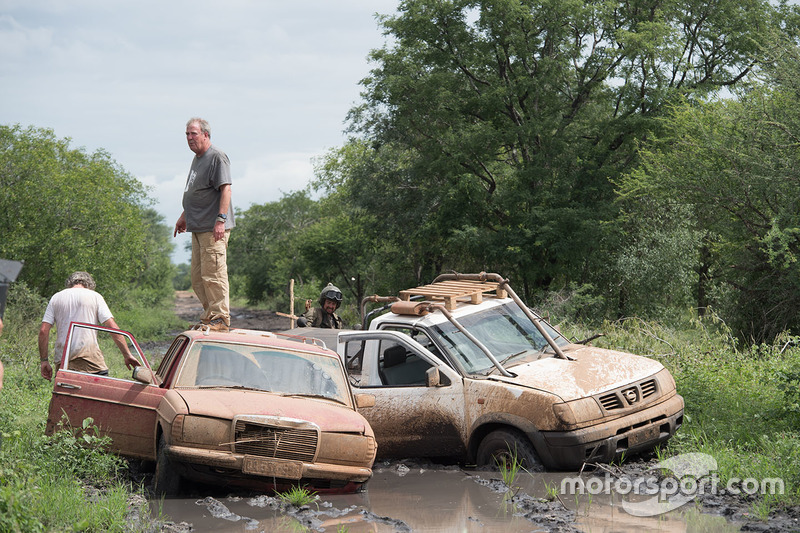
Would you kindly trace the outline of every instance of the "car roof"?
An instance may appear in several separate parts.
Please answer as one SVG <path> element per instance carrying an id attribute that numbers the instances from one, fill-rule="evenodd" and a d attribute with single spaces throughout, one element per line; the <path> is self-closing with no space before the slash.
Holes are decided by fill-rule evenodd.
<path id="1" fill-rule="evenodd" d="M 181 333 L 193 341 L 201 342 L 206 341 L 215 341 L 255 345 L 259 345 L 311 352 L 326 356 L 339 358 L 337 354 L 323 343 L 313 338 L 306 338 L 300 339 L 287 336 L 282 333 L 276 333 L 267 331 L 233 328 L 227 332 L 196 330 L 188 330 Z M 298 341 L 302 342 L 302 346 L 298 346 Z"/>
<path id="2" fill-rule="evenodd" d="M 372 320 L 377 324 L 388 322 L 397 322 L 409 324 L 414 324 L 418 326 L 433 326 L 444 322 L 448 322 L 448 318 L 440 311 L 435 311 L 421 316 L 398 314 L 390 312 L 377 316 Z M 479 303 L 472 303 L 468 301 L 456 301 L 454 308 L 450 312 L 456 319 L 464 316 L 473 314 L 484 310 L 502 305 L 514 301 L 509 298 L 494 298 L 490 297 L 485 299 Z M 442 305 L 442 302 L 431 301 L 419 302 L 420 303 L 430 303 Z"/>
<path id="3" fill-rule="evenodd" d="M 338 339 L 338 333 L 341 331 L 351 331 L 348 329 L 338 329 L 311 327 L 298 327 L 296 328 L 280 332 L 279 334 L 296 342 L 309 342 L 320 343 L 329 349 L 336 350 Z"/>

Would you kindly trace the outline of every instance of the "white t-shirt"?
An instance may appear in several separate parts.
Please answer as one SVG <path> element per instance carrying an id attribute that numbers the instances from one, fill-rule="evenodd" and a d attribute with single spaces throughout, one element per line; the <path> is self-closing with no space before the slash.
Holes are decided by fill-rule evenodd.
<path id="1" fill-rule="evenodd" d="M 102 324 L 113 317 L 102 295 L 93 290 L 82 287 L 71 287 L 57 293 L 50 299 L 44 315 L 43 322 L 56 325 L 57 331 L 54 354 L 56 363 L 60 363 L 71 322 L 80 322 L 94 324 Z M 76 330 L 76 335 L 72 343 L 71 355 L 78 353 L 89 347 L 97 346 L 96 331 L 83 328 Z"/>

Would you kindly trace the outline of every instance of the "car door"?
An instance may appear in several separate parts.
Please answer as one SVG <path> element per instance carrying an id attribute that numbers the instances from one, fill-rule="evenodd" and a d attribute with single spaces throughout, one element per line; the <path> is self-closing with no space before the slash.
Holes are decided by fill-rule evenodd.
<path id="1" fill-rule="evenodd" d="M 54 378 L 54 386 L 49 408 L 46 433 L 51 435 L 63 421 L 75 428 L 80 428 L 84 419 L 91 418 L 102 434 L 112 438 L 112 451 L 124 456 L 145 459 L 155 459 L 155 446 L 156 408 L 167 390 L 155 385 L 118 377 L 104 376 L 69 370 L 68 357 L 71 343 L 68 339 L 62 361 L 68 369 L 59 369 Z M 126 338 L 134 353 L 146 369 L 150 370 L 150 366 L 135 340 L 130 333 L 105 327 L 86 324 L 71 323 L 70 339 L 75 328 L 89 328 L 97 331 L 99 335 L 119 334 Z M 118 352 L 112 356 L 120 356 Z"/>
<path id="2" fill-rule="evenodd" d="M 379 457 L 410 457 L 463 456 L 465 452 L 464 401 L 462 378 L 418 343 L 404 334 L 392 331 L 342 332 L 339 337 L 340 354 L 364 353 L 361 368 L 348 368 L 348 372 L 361 376 L 360 381 L 351 380 L 355 393 L 374 396 L 374 406 L 359 407 L 358 411 L 368 420 L 376 435 Z M 426 386 L 426 371 L 430 368 L 437 368 L 441 383 L 437 386 Z"/>

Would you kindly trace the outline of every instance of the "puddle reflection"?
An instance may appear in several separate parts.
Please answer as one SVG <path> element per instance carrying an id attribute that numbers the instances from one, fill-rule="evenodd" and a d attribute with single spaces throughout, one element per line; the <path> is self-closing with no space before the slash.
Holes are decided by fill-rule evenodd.
<path id="1" fill-rule="evenodd" d="M 436 532 L 523 532 L 552 530 L 560 525 L 591 533 L 622 531 L 690 532 L 697 531 L 724 533 L 738 531 L 738 527 L 719 517 L 700 513 L 690 504 L 665 514 L 651 517 L 636 517 L 624 511 L 621 497 L 614 495 L 581 495 L 577 497 L 557 494 L 564 474 L 521 474 L 514 484 L 514 492 L 500 491 L 497 472 L 454 470 L 398 469 L 396 465 L 391 468 L 376 468 L 365 492 L 351 495 L 325 495 L 306 512 L 293 516 L 284 514 L 270 506 L 271 499 L 266 497 L 232 497 L 173 499 L 150 503 L 153 515 L 160 513 L 173 521 L 191 523 L 193 532 L 303 532 L 318 531 L 351 533 L 413 531 Z M 552 503 L 542 502 L 538 499 L 550 499 Z"/>

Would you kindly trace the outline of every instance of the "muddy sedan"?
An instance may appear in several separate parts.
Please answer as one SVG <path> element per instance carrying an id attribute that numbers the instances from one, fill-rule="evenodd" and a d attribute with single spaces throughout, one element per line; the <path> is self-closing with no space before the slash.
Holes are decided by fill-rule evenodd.
<path id="1" fill-rule="evenodd" d="M 69 369 L 70 344 L 68 340 L 62 366 L 55 376 L 46 432 L 51 435 L 62 424 L 80 428 L 83 420 L 90 417 L 102 433 L 112 438 L 112 451 L 126 457 L 155 462 L 155 491 L 162 494 L 177 493 L 185 481 L 261 490 L 272 487 L 279 490 L 298 485 L 320 492 L 353 492 L 370 478 L 377 444 L 369 424 L 355 409 L 353 394 L 338 355 L 320 346 L 289 341 L 267 332 L 234 329 L 229 332 L 188 331 L 176 336 L 155 373 L 131 334 L 103 327 L 72 323 L 70 338 L 74 338 L 75 327 L 95 330 L 99 336 L 124 335 L 143 364 L 134 370 L 132 379 L 83 373 Z M 114 345 L 109 340 L 101 340 L 101 347 Z"/>

